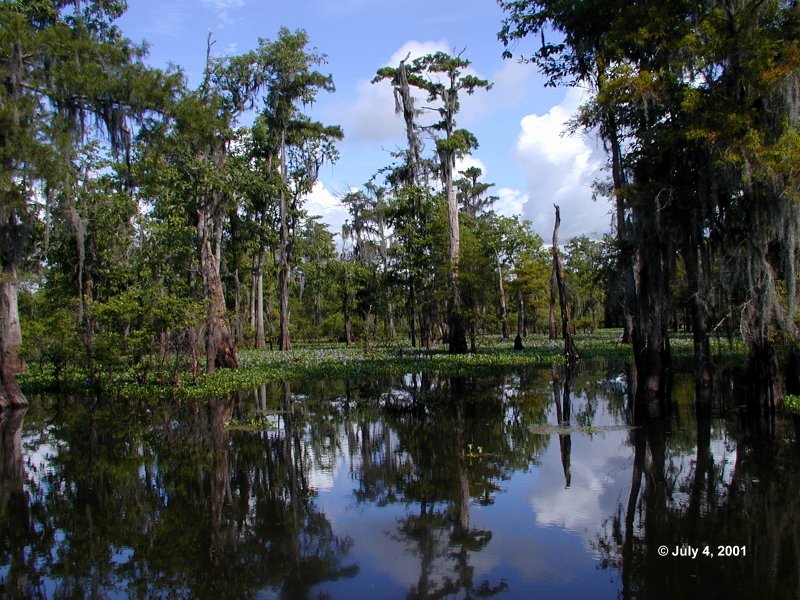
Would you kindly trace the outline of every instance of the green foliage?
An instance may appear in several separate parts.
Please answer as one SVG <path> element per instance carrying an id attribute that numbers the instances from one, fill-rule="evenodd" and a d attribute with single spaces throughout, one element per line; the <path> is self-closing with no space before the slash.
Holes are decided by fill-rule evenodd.
<path id="1" fill-rule="evenodd" d="M 784 405 L 788 411 L 796 414 L 800 414 L 800 396 L 791 394 L 784 395 Z"/>

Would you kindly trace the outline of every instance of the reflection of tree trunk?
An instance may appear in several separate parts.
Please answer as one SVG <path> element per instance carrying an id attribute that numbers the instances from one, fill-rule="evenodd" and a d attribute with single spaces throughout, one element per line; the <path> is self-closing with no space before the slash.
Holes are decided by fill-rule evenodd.
<path id="1" fill-rule="evenodd" d="M 15 410 L 5 410 L 0 415 L 0 463 L 0 482 L 3 486 L 3 492 L 0 496 L 3 500 L 0 507 L 4 507 L 7 496 L 5 492 L 7 483 L 14 487 L 21 483 L 24 475 L 24 466 L 21 447 L 21 436 L 23 423 L 27 408 Z"/>
<path id="2" fill-rule="evenodd" d="M 633 596 L 631 586 L 634 573 L 632 572 L 634 567 L 635 518 L 645 461 L 647 445 L 645 430 L 641 427 L 637 427 L 632 430 L 634 445 L 634 455 L 631 485 L 625 516 L 625 526 L 623 546 L 622 581 L 623 588 L 622 593 L 622 598 L 629 598 Z"/>
<path id="3" fill-rule="evenodd" d="M 464 411 L 464 404 L 463 381 L 457 378 L 451 378 L 452 399 L 456 404 L 457 417 L 456 432 L 456 445 L 459 488 L 459 497 L 457 503 L 457 519 L 454 532 L 456 539 L 463 539 L 469 534 L 470 516 L 470 496 L 469 483 L 467 475 L 465 451 L 467 447 L 464 428 L 465 424 Z"/>
<path id="4" fill-rule="evenodd" d="M 650 461 L 646 461 L 644 466 L 646 507 L 644 518 L 644 526 L 647 538 L 647 550 L 650 560 L 658 560 L 656 550 L 659 545 L 670 539 L 672 528 L 669 511 L 667 509 L 667 483 L 665 469 L 666 464 L 665 433 L 665 419 L 660 417 L 646 418 L 644 427 L 648 446 L 650 451 Z M 659 578 L 655 581 L 646 582 L 647 588 L 663 585 L 663 580 Z M 649 576 L 659 575 L 648 571 Z"/>
<path id="5" fill-rule="evenodd" d="M 0 415 L 0 539 L 3 539 L 4 558 L 8 560 L 5 564 L 8 568 L 3 587 L 0 587 L 0 596 L 16 597 L 20 598 L 29 597 L 28 572 L 26 557 L 26 548 L 30 550 L 30 510 L 26 493 L 23 488 L 25 474 L 21 443 L 21 434 L 26 408 L 17 410 L 4 410 Z"/>
<path id="6" fill-rule="evenodd" d="M 564 426 L 569 427 L 571 419 L 571 396 L 570 387 L 572 372 L 568 369 L 565 375 L 563 386 L 563 391 L 559 378 L 557 367 L 554 366 L 552 372 L 552 380 L 557 421 L 559 426 Z M 559 441 L 561 458 L 565 481 L 565 488 L 569 488 L 571 484 L 571 434 L 559 434 Z"/>
<path id="7" fill-rule="evenodd" d="M 427 510 L 427 503 L 423 500 L 420 504 L 420 513 L 419 517 L 421 528 L 421 538 L 419 542 L 420 548 L 420 575 L 417 583 L 416 594 L 409 596 L 419 598 L 428 598 L 431 585 L 430 578 L 433 566 L 433 562 L 436 556 L 435 549 L 435 541 L 432 528 L 426 525 L 425 522 L 428 515 Z"/>
<path id="8" fill-rule="evenodd" d="M 233 396 L 209 400 L 208 404 L 210 427 L 210 439 L 212 463 L 210 494 L 211 516 L 211 537 L 209 550 L 211 559 L 214 564 L 222 564 L 229 553 L 233 551 L 234 537 L 233 529 L 225 522 L 224 509 L 226 504 L 230 505 L 232 501 L 227 443 L 229 436 L 224 424 L 231 418 L 233 407 Z"/>
<path id="9" fill-rule="evenodd" d="M 699 532 L 700 523 L 702 515 L 703 493 L 705 487 L 707 493 L 706 506 L 711 504 L 715 487 L 713 461 L 710 444 L 711 440 L 711 432 L 710 391 L 702 379 L 698 378 L 696 385 L 696 399 L 697 443 L 694 478 L 692 484 L 687 512 L 688 530 L 690 536 L 689 543 L 696 544 L 700 542 L 696 537 Z"/>

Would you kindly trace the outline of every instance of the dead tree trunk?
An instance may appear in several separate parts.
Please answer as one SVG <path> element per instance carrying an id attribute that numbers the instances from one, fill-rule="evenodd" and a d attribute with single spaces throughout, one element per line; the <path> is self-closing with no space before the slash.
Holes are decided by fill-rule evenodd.
<path id="1" fill-rule="evenodd" d="M 556 309 L 556 299 L 558 292 L 558 288 L 555 269 L 554 268 L 551 274 L 549 308 L 549 334 L 548 336 L 550 340 L 555 340 L 558 336 Z"/>
<path id="2" fill-rule="evenodd" d="M 553 261 L 553 271 L 555 275 L 558 290 L 562 327 L 562 335 L 564 342 L 565 355 L 567 359 L 568 370 L 580 359 L 579 353 L 574 341 L 567 300 L 567 289 L 563 265 L 558 247 L 558 232 L 560 225 L 560 211 L 558 206 L 554 204 L 555 208 L 555 220 L 552 243 Z"/>

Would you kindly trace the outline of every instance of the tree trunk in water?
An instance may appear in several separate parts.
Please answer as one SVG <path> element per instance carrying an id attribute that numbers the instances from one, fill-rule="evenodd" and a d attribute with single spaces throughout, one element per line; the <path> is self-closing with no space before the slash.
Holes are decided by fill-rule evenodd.
<path id="1" fill-rule="evenodd" d="M 616 122 L 612 114 L 606 118 L 607 137 L 612 151 L 612 178 L 614 189 L 617 229 L 617 238 L 620 250 L 619 255 L 619 266 L 623 276 L 624 296 L 624 322 L 623 343 L 632 343 L 632 332 L 635 325 L 636 290 L 633 263 L 633 249 L 630 234 L 630 229 L 626 220 L 626 213 L 625 189 L 627 185 L 627 179 L 623 166 L 622 151 L 618 136 Z"/>
<path id="2" fill-rule="evenodd" d="M 21 328 L 19 320 L 17 299 L 18 293 L 17 285 L 16 268 L 15 264 L 8 264 L 3 268 L 0 290 L 0 410 L 7 407 L 24 406 L 28 404 L 16 381 L 15 373 L 22 369 L 22 365 L 17 355 L 18 349 L 22 342 Z"/>
<path id="3" fill-rule="evenodd" d="M 758 411 L 769 412 L 783 405 L 783 393 L 780 376 L 778 358 L 773 344 L 769 341 L 761 343 L 757 341 L 751 341 L 749 349 L 748 362 L 748 379 L 750 387 L 748 402 L 750 408 Z"/>
<path id="4" fill-rule="evenodd" d="M 651 414 L 656 414 L 666 388 L 666 377 L 670 367 L 671 359 L 667 332 L 669 300 L 669 271 L 674 254 L 670 239 L 661 228 L 659 217 L 660 206 L 657 202 L 643 202 L 638 211 L 640 229 L 637 233 L 637 245 L 639 254 L 635 265 L 636 273 L 636 311 L 632 333 L 632 340 L 638 380 L 637 390 L 641 400 L 649 405 Z"/>
<path id="5" fill-rule="evenodd" d="M 206 214 L 200 210 L 198 224 L 201 242 L 201 268 L 203 276 L 207 307 L 206 330 L 206 373 L 213 373 L 216 368 L 238 368 L 238 363 L 234 346 L 232 342 L 229 323 L 227 317 L 222 284 L 216 263 L 216 259 L 211 247 L 211 242 L 208 229 L 210 224 Z"/>
<path id="6" fill-rule="evenodd" d="M 558 206 L 555 206 L 555 222 L 553 234 L 552 248 L 553 256 L 553 268 L 558 289 L 562 326 L 562 336 L 564 341 L 565 351 L 565 355 L 567 359 L 567 368 L 568 372 L 580 358 L 580 356 L 574 341 L 567 300 L 567 291 L 564 270 L 558 247 L 558 232 L 560 225 L 560 211 Z"/>
<path id="7" fill-rule="evenodd" d="M 697 385 L 710 388 L 712 384 L 712 369 L 710 347 L 707 330 L 705 299 L 702 282 L 704 275 L 701 241 L 696 239 L 690 239 L 685 264 L 690 297 L 690 310 L 694 352 L 694 362 L 695 376 Z"/>
<path id="8" fill-rule="evenodd" d="M 702 206 L 709 205 L 708 199 L 709 194 L 705 169 L 700 169 L 698 175 L 697 190 L 698 202 L 694 202 L 691 208 L 690 219 L 686 240 L 685 265 L 690 298 L 690 314 L 694 349 L 695 373 L 696 385 L 710 389 L 712 382 L 712 368 L 707 319 L 708 311 L 706 304 L 705 282 L 709 279 L 707 253 L 703 231 Z M 712 172 L 712 166 L 708 163 L 707 171 Z"/>

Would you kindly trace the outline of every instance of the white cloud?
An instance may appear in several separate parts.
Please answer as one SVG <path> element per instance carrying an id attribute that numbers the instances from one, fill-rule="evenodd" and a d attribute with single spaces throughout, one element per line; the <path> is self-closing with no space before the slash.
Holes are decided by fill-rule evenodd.
<path id="1" fill-rule="evenodd" d="M 509 217 L 522 214 L 524 205 L 528 202 L 528 195 L 512 188 L 504 187 L 497 190 L 495 193 L 499 198 L 493 207 L 494 211 L 498 214 Z"/>
<path id="2" fill-rule="evenodd" d="M 410 40 L 404 44 L 396 51 L 392 55 L 384 66 L 394 66 L 399 65 L 400 61 L 404 59 L 408 56 L 408 60 L 410 61 L 420 57 L 440 51 L 449 53 L 452 49 L 448 43 L 444 40 L 434 41 L 422 41 Z"/>
<path id="3" fill-rule="evenodd" d="M 222 52 L 224 56 L 232 56 L 236 54 L 238 50 L 238 42 L 229 42 L 225 47 Z"/>
<path id="4" fill-rule="evenodd" d="M 186 23 L 187 19 L 185 8 L 183 4 L 172 1 L 161 4 L 158 12 L 151 14 L 147 13 L 145 18 L 146 22 L 143 28 L 143 32 L 151 36 L 156 35 L 161 35 L 170 36 L 177 35 L 182 29 Z"/>
<path id="5" fill-rule="evenodd" d="M 528 87 L 532 86 L 537 72 L 529 64 L 506 60 L 501 67 L 490 76 L 493 87 L 485 97 L 491 99 L 493 104 L 502 106 L 516 103 L 524 97 Z"/>
<path id="6" fill-rule="evenodd" d="M 221 23 L 228 24 L 231 22 L 230 11 L 244 6 L 244 0 L 201 0 L 202 4 L 212 9 Z"/>
<path id="7" fill-rule="evenodd" d="M 357 85 L 356 100 L 347 104 L 338 104 L 333 108 L 334 120 L 341 123 L 345 132 L 347 141 L 353 141 L 371 143 L 382 142 L 401 138 L 404 133 L 404 123 L 401 115 L 396 114 L 392 87 L 387 80 L 372 85 L 371 80 L 361 80 Z M 384 62 L 384 66 L 395 66 L 408 56 L 409 60 L 438 51 L 449 52 L 450 48 L 446 41 L 418 41 L 412 40 L 405 43 Z M 421 92 L 413 94 L 422 102 L 425 98 Z"/>
<path id="8" fill-rule="evenodd" d="M 532 221 L 535 229 L 546 239 L 550 238 L 554 217 L 553 203 L 560 206 L 562 222 L 560 233 L 561 240 L 565 241 L 576 235 L 585 234 L 591 237 L 598 237 L 609 230 L 611 204 L 602 200 L 593 203 L 591 186 L 605 163 L 605 155 L 600 145 L 591 138 L 578 134 L 565 134 L 566 124 L 581 103 L 581 90 L 570 89 L 561 103 L 542 115 L 531 114 L 524 117 L 520 122 L 521 130 L 512 153 L 513 158 L 524 168 L 528 176 L 528 199 L 524 206 L 524 217 Z"/>
<path id="9" fill-rule="evenodd" d="M 322 221 L 328 225 L 332 233 L 337 234 L 341 233 L 341 228 L 348 216 L 347 211 L 339 200 L 338 196 L 327 189 L 321 181 L 317 181 L 314 186 L 311 193 L 306 197 L 305 209 L 309 215 L 322 217 Z"/>
<path id="10" fill-rule="evenodd" d="M 456 159 L 455 170 L 456 178 L 460 177 L 460 172 L 472 167 L 478 167 L 482 172 L 480 180 L 486 180 L 487 174 L 487 167 L 481 160 L 470 154 Z"/>

